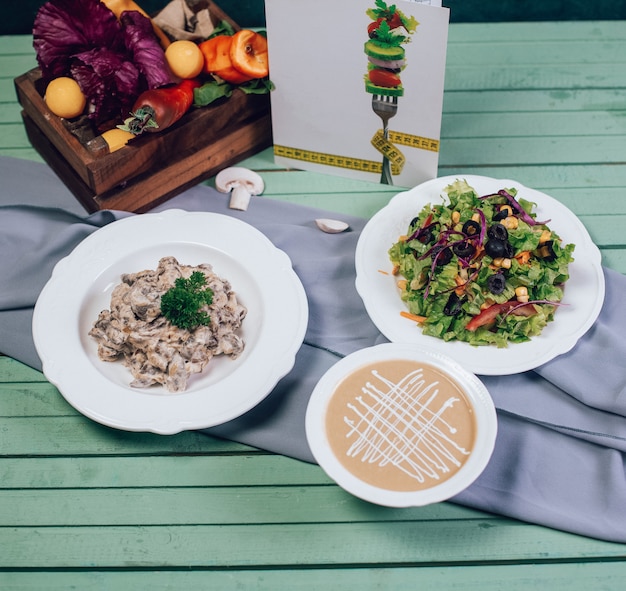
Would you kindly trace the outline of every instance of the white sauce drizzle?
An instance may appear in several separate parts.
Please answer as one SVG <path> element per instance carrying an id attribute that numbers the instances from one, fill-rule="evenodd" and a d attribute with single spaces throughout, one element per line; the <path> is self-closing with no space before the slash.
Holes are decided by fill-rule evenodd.
<path id="1" fill-rule="evenodd" d="M 451 465 L 460 466 L 463 458 L 471 453 L 452 439 L 458 430 L 446 421 L 443 414 L 461 400 L 453 396 L 440 400 L 437 380 L 427 385 L 421 368 L 408 374 L 397 385 L 374 370 L 370 373 L 383 384 L 380 388 L 369 382 L 362 389 L 363 395 L 357 395 L 352 403 L 347 404 L 352 416 L 343 416 L 344 421 L 350 428 L 345 438 L 357 437 L 345 453 L 352 457 L 361 456 L 361 461 L 384 466 L 391 464 L 412 478 L 422 483 L 428 478 L 439 480 L 441 474 L 449 473 Z"/>

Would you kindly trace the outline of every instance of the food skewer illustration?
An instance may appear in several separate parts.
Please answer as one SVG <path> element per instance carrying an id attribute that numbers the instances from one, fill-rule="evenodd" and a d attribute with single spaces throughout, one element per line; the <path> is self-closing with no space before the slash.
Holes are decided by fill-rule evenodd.
<path id="1" fill-rule="evenodd" d="M 375 135 L 372 143 L 383 155 L 381 180 L 382 184 L 393 184 L 391 164 L 394 159 L 401 160 L 402 156 L 389 140 L 388 121 L 397 114 L 398 98 L 404 94 L 401 76 L 406 64 L 404 44 L 409 43 L 419 23 L 412 17 L 407 17 L 394 5 L 389 5 L 383 0 L 376 0 L 376 8 L 371 8 L 366 11 L 372 20 L 368 27 L 368 39 L 365 43 L 364 50 L 368 58 L 368 69 L 365 79 L 365 90 L 372 95 L 372 108 L 375 114 L 379 116 L 383 125 L 382 131 Z"/>

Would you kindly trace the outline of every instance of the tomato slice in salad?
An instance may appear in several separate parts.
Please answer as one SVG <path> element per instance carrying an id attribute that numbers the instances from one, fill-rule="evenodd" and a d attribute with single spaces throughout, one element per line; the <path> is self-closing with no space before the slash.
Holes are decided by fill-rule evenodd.
<path id="1" fill-rule="evenodd" d="M 500 304 L 496 303 L 491 305 L 472 318 L 465 326 L 466 330 L 473 332 L 480 327 L 488 325 L 494 322 L 498 316 L 511 311 L 512 314 L 523 316 L 531 316 L 535 314 L 536 310 L 532 304 L 521 304 L 517 301 L 508 301 Z"/>

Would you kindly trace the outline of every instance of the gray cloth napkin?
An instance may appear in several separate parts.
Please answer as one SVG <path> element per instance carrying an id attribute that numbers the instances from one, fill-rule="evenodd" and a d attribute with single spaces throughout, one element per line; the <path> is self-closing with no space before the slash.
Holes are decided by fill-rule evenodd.
<path id="1" fill-rule="evenodd" d="M 626 356 L 626 310 L 619 303 L 626 284 L 626 277 L 605 268 L 607 295 L 599 320 L 572 351 L 533 371 L 511 376 L 481 376 L 498 408 L 499 430 L 494 453 L 484 473 L 453 502 L 586 536 L 626 543 L 626 373 L 622 362 Z M 338 217 L 334 213 L 255 197 L 246 213 L 227 209 L 228 198 L 205 186 L 197 186 L 154 210 L 177 208 L 193 211 L 212 211 L 235 216 L 258 228 L 291 257 L 295 270 L 306 288 L 310 307 L 309 327 L 292 371 L 282 379 L 266 399 L 242 417 L 205 432 L 306 461 L 314 461 L 305 438 L 304 419 L 307 401 L 319 377 L 338 360 L 353 351 L 385 341 L 368 317 L 354 286 L 354 249 L 365 220 L 341 215 L 350 225 L 350 232 L 332 235 L 322 233 L 313 225 L 316 217 Z M 127 213 L 106 211 L 87 216 L 52 208 L 19 204 L 40 195 L 42 204 L 67 200 L 67 189 L 58 181 L 52 181 L 45 166 L 0 157 L 0 248 L 0 351 L 38 369 L 40 364 L 31 340 L 32 308 L 56 261 L 70 252 L 85 236 Z"/>

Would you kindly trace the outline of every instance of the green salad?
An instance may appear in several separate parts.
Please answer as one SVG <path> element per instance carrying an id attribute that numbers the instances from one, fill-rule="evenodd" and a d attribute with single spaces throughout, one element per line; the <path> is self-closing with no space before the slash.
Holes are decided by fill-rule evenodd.
<path id="1" fill-rule="evenodd" d="M 569 265 L 573 260 L 574 244 L 564 245 L 558 235 L 547 226 L 550 220 L 540 221 L 533 212 L 535 204 L 517 196 L 516 189 L 502 189 L 493 194 L 481 196 L 463 180 L 458 180 L 445 188 L 448 203 L 426 205 L 410 223 L 406 233 L 388 250 L 402 298 L 408 309 L 401 314 L 418 323 L 424 334 L 450 341 L 459 340 L 475 345 L 494 345 L 505 348 L 509 342 L 523 342 L 540 333 L 553 318 L 563 296 L 563 287 L 569 277 Z"/>

